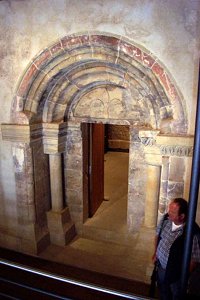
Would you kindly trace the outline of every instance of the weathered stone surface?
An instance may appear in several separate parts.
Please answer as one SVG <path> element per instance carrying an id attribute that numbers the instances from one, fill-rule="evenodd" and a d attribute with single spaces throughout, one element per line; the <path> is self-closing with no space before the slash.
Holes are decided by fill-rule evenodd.
<path id="1" fill-rule="evenodd" d="M 71 189 L 67 189 L 66 194 L 66 204 L 70 205 L 68 206 L 74 205 L 78 205 L 82 206 L 83 201 L 82 198 L 82 193 L 79 192 L 79 191 Z"/>
<path id="2" fill-rule="evenodd" d="M 184 158 L 175 157 L 171 157 L 170 160 L 169 181 L 183 182 L 185 173 L 185 162 Z"/>
<path id="3" fill-rule="evenodd" d="M 48 154 L 66 151 L 66 165 L 64 170 L 66 195 L 68 195 L 73 217 L 80 231 L 82 230 L 82 171 L 71 172 L 78 165 L 81 169 L 82 149 L 82 140 L 79 126 L 82 121 L 132 125 L 129 160 L 129 178 L 128 223 L 131 231 L 137 230 L 143 222 L 146 175 L 146 164 L 151 163 L 162 167 L 159 209 L 163 210 L 170 198 L 188 194 L 193 141 L 191 136 L 194 132 L 199 49 L 199 4 L 194 0 L 172 1 L 157 1 L 149 2 L 141 0 L 138 7 L 138 1 L 116 3 L 112 0 L 104 1 L 87 1 L 82 5 L 76 1 L 69 4 L 61 0 L 56 1 L 49 0 L 48 6 L 42 1 L 29 0 L 26 5 L 21 1 L 0 1 L 0 8 L 0 77 L 1 99 L 0 123 L 3 123 L 0 145 L 1 170 L 0 177 L 1 207 L 5 208 L 5 217 L 12 218 L 14 223 L 31 221 L 37 223 L 40 230 L 46 221 L 43 213 L 50 208 L 50 197 L 48 159 Z M 33 252 L 46 245 L 47 235 L 35 242 L 39 238 L 34 232 L 29 239 L 20 240 L 23 227 L 16 227 L 20 234 L 10 232 L 12 222 L 7 220 L 4 224 L 4 233 L 1 237 L 1 243 L 5 243 L 9 247 Z M 67 142 L 63 132 L 60 128 L 61 124 L 69 121 L 70 118 L 79 128 L 71 128 L 67 133 Z M 143 129 L 159 130 L 161 134 L 154 137 L 139 136 L 138 132 Z M 34 203 L 37 217 L 34 220 Z M 59 128 L 58 133 L 51 128 Z M 74 191 L 79 193 L 77 198 Z M 44 144 L 45 151 L 41 150 Z"/>
<path id="4" fill-rule="evenodd" d="M 161 180 L 166 181 L 167 181 L 169 177 L 168 173 L 169 175 L 169 158 L 164 156 L 162 158 L 162 169 L 161 176 Z"/>
<path id="5" fill-rule="evenodd" d="M 164 198 L 164 199 L 167 198 L 167 193 L 168 181 L 167 180 L 163 181 L 164 180 L 160 181 L 160 195 L 161 199 Z"/>
<path id="6" fill-rule="evenodd" d="M 82 167 L 82 158 L 81 156 L 73 155 L 68 155 L 66 160 L 65 163 L 65 168 L 67 169 L 71 169 L 75 171 L 79 171 Z"/>
<path id="7" fill-rule="evenodd" d="M 59 212 L 49 211 L 47 212 L 48 226 L 50 233 L 50 239 L 52 243 L 57 245 L 64 246 L 74 238 L 76 233 L 75 232 L 75 227 L 71 220 L 69 213 L 69 210 L 70 209 L 66 208 Z"/>
<path id="8" fill-rule="evenodd" d="M 49 123 L 44 123 L 43 126 L 43 139 L 44 153 L 49 154 L 54 154 L 59 152 L 63 152 L 65 151 L 65 147 L 67 132 L 67 127 L 65 123 L 51 124 L 53 123 L 47 124 Z"/>
<path id="9" fill-rule="evenodd" d="M 73 189 L 76 189 L 82 187 L 82 174 L 79 169 L 77 172 L 77 170 L 69 169 L 68 168 L 66 176 L 67 180 L 67 183 L 69 187 L 73 187 Z"/>
<path id="10" fill-rule="evenodd" d="M 184 185 L 183 181 L 182 183 L 178 182 L 170 182 L 169 180 L 167 193 L 168 195 L 168 199 L 170 199 L 170 200 L 177 197 L 183 197 Z"/>

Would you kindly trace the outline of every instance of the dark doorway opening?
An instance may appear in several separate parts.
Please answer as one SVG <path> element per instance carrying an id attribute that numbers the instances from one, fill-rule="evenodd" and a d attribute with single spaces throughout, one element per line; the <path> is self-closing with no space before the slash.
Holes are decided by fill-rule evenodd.
<path id="1" fill-rule="evenodd" d="M 121 220 L 119 223 L 126 222 L 127 203 L 128 185 L 129 138 L 129 126 L 106 124 L 94 124 L 84 123 L 82 126 L 83 150 L 83 183 L 84 221 L 105 211 L 107 211 L 114 215 Z M 116 211 L 112 212 L 115 206 Z"/>

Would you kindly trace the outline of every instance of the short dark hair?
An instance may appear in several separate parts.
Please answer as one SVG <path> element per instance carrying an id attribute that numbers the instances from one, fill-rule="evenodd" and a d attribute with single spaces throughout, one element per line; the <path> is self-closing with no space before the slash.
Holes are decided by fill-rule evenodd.
<path id="1" fill-rule="evenodd" d="M 188 203 L 185 199 L 181 198 L 175 198 L 171 201 L 174 203 L 178 204 L 179 208 L 179 215 L 184 214 L 185 216 L 185 218 L 187 218 L 188 210 Z"/>

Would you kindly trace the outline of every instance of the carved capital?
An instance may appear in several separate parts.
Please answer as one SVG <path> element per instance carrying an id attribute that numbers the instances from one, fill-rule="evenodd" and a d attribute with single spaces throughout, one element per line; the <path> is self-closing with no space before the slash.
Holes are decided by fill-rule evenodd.
<path id="1" fill-rule="evenodd" d="M 155 138 L 151 137 L 142 137 L 141 136 L 140 141 L 144 146 L 151 146 L 155 145 Z"/>
<path id="2" fill-rule="evenodd" d="M 54 154 L 59 152 L 63 152 L 65 151 L 65 147 L 67 131 L 67 127 L 66 123 L 59 123 L 61 124 L 53 123 L 44 123 L 43 126 L 43 139 L 44 153 L 49 154 Z"/>
<path id="3" fill-rule="evenodd" d="M 157 130 L 140 130 L 139 133 L 139 138 L 141 143 L 145 146 L 151 146 L 155 145 L 156 141 L 156 137 L 159 133 L 159 131 Z"/>

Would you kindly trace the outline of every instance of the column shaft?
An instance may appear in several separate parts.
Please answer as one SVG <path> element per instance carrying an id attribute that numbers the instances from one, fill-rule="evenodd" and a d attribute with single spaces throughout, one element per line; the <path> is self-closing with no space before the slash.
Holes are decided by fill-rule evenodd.
<path id="1" fill-rule="evenodd" d="M 148 165 L 147 170 L 147 179 L 146 192 L 145 211 L 145 219 L 144 223 L 146 227 L 152 228 L 156 226 L 157 220 L 159 197 L 160 179 L 161 167 L 159 166 Z"/>
<path id="2" fill-rule="evenodd" d="M 59 211 L 63 209 L 63 199 L 62 180 L 62 171 L 61 158 L 61 154 L 50 154 L 49 157 L 50 169 L 50 173 L 51 191 L 52 211 Z"/>

